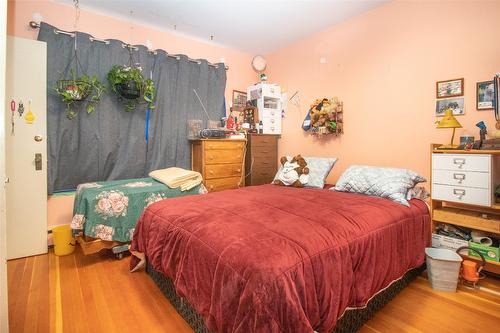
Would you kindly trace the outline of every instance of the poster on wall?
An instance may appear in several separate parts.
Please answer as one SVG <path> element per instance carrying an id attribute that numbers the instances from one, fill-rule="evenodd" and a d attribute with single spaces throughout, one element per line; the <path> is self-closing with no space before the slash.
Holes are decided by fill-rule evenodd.
<path id="1" fill-rule="evenodd" d="M 478 82 L 476 88 L 476 106 L 477 110 L 490 110 L 494 109 L 494 81 L 486 81 L 482 82 Z"/>
<path id="2" fill-rule="evenodd" d="M 450 108 L 452 109 L 453 113 L 453 115 L 464 115 L 465 113 L 465 106 L 464 99 L 465 98 L 462 97 L 458 98 L 452 98 L 436 100 L 436 105 L 435 114 L 438 118 L 440 116 L 444 116 L 445 111 Z"/>
<path id="3" fill-rule="evenodd" d="M 459 78 L 461 79 L 456 79 L 441 81 L 436 82 L 436 98 L 440 99 L 441 98 L 446 98 L 458 96 L 464 96 L 464 78 Z"/>

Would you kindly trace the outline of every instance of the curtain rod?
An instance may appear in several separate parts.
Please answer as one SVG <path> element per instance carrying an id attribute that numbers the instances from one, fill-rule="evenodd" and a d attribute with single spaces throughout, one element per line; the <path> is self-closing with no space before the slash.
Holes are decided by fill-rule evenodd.
<path id="1" fill-rule="evenodd" d="M 75 33 L 54 29 L 54 31 L 57 35 L 59 33 L 67 35 L 71 37 L 75 37 Z M 40 28 L 40 24 L 34 21 L 30 21 L 29 23 L 29 27 L 33 29 L 38 29 Z M 100 39 L 91 36 L 88 38 L 92 41 L 96 41 L 101 42 L 106 44 L 106 45 L 110 43 L 108 40 Z M 136 50 L 139 48 L 130 44 L 123 44 L 122 42 L 122 47 L 125 48 Z M 179 60 L 181 56 L 177 55 L 169 54 L 167 52 L 167 56 Z M 194 59 L 192 59 L 188 57 L 188 61 L 199 64 L 201 64 L 201 61 Z M 208 62 L 208 65 L 213 67 L 218 68 L 218 66 L 219 65 Z M 154 54 L 152 55 L 157 55 L 157 51 L 148 49 L 148 52 Z M 229 70 L 229 66 L 225 65 L 225 70 Z"/>

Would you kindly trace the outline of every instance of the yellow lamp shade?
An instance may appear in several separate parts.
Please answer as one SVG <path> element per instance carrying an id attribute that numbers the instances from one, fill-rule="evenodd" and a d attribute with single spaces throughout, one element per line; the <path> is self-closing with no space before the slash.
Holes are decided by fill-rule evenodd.
<path id="1" fill-rule="evenodd" d="M 437 128 L 453 128 L 453 131 L 450 143 L 449 145 L 443 145 L 438 148 L 439 149 L 456 149 L 460 146 L 454 145 L 453 142 L 455 134 L 455 129 L 458 128 L 462 128 L 462 126 L 454 116 L 451 108 L 450 108 L 446 110 L 445 109 L 445 114 L 443 118 L 439 121 L 437 123 Z"/>
<path id="2" fill-rule="evenodd" d="M 437 123 L 437 128 L 462 128 L 462 126 L 454 116 L 453 117 L 452 109 L 447 109 L 443 118 L 438 122 Z"/>

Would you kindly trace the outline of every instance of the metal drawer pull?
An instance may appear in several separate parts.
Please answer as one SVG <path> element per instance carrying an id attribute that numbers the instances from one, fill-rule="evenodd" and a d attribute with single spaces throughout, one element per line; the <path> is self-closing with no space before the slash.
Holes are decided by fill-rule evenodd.
<path id="1" fill-rule="evenodd" d="M 465 181 L 465 174 L 462 174 L 454 173 L 453 176 L 454 179 L 459 181 L 458 182 L 460 185 L 464 179 Z"/>
<path id="2" fill-rule="evenodd" d="M 465 194 L 465 190 L 461 189 L 453 189 L 453 194 L 459 198 L 457 199 L 462 199 L 462 198 Z"/>
<path id="3" fill-rule="evenodd" d="M 459 168 L 463 168 L 462 167 L 466 162 L 465 158 L 454 158 L 453 161 L 454 164 L 458 165 Z"/>

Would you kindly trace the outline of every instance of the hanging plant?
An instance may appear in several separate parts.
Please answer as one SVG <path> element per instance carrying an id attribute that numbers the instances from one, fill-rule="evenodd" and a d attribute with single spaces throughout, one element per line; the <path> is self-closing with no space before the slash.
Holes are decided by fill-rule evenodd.
<path id="1" fill-rule="evenodd" d="M 139 103 L 141 97 L 146 102 L 149 109 L 154 109 L 154 102 L 156 90 L 154 83 L 151 79 L 145 79 L 142 73 L 142 69 L 136 66 L 114 65 L 108 73 L 107 78 L 113 91 L 122 98 L 128 100 L 125 104 L 125 111 L 129 112 L 134 110 Z"/>
<path id="2" fill-rule="evenodd" d="M 97 104 L 100 102 L 102 94 L 106 91 L 106 87 L 94 76 L 83 75 L 78 77 L 75 70 L 71 69 L 70 71 L 71 75 L 71 79 L 66 79 L 58 80 L 54 89 L 59 95 L 64 103 L 66 103 L 66 113 L 68 119 L 74 119 L 78 113 L 78 109 L 75 110 L 74 103 L 87 101 L 86 110 L 88 114 L 92 113 L 95 109 Z"/>

